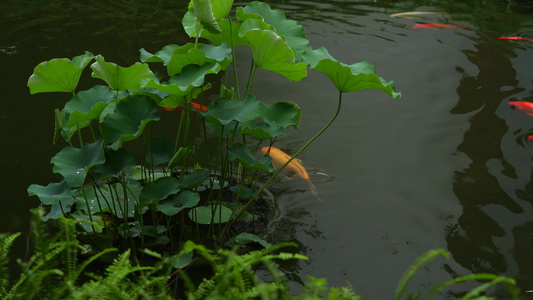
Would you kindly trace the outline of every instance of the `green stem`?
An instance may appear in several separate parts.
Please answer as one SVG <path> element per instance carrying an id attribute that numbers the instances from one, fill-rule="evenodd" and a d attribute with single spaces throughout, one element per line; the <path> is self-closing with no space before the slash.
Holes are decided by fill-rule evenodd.
<path id="1" fill-rule="evenodd" d="M 332 124 L 338 115 L 339 114 L 342 102 L 342 93 L 343 92 L 339 91 L 339 95 L 337 111 L 333 117 L 322 130 L 321 130 L 311 139 L 297 152 L 282 166 L 278 169 L 276 173 L 274 173 L 264 185 L 260 188 L 256 194 L 258 197 L 260 194 L 264 189 L 291 161 L 295 158 L 305 149 L 317 138 Z"/>
<path id="2" fill-rule="evenodd" d="M 339 97 L 338 106 L 335 114 L 333 117 L 322 130 L 321 130 L 310 140 L 295 154 L 281 167 L 280 167 L 276 173 L 272 175 L 266 183 L 256 192 L 256 196 L 259 196 L 266 187 L 285 167 L 287 165 L 295 158 L 306 148 L 331 125 L 339 114 L 342 102 L 342 92 L 339 91 Z M 254 200 L 252 199 L 246 203 L 246 204 L 241 210 L 237 217 L 233 219 L 227 224 L 226 228 L 229 228 L 244 212 Z"/>
<path id="3" fill-rule="evenodd" d="M 252 59 L 248 81 L 246 87 L 244 95 L 243 93 L 243 98 L 240 100 L 244 100 L 244 97 L 250 93 L 251 91 L 252 83 L 256 68 L 255 61 Z"/>
<path id="4" fill-rule="evenodd" d="M 237 74 L 236 60 L 235 53 L 234 43 L 233 38 L 233 34 L 230 34 L 230 39 L 232 54 L 233 71 L 234 75 L 235 87 L 237 94 L 237 99 L 240 99 L 240 94 L 238 81 Z M 230 30 L 230 33 L 232 33 L 232 24 L 231 17 L 228 17 L 229 26 Z"/>

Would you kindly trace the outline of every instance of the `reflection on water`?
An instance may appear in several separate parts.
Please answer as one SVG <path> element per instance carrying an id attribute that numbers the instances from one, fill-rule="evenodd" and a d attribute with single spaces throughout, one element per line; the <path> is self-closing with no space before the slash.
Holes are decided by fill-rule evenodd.
<path id="1" fill-rule="evenodd" d="M 466 154 L 472 161 L 466 169 L 456 171 L 452 189 L 463 207 L 463 211 L 456 223 L 446 229 L 446 238 L 448 249 L 453 255 L 455 261 L 472 272 L 489 272 L 516 277 L 524 290 L 532 285 L 531 257 L 533 230 L 531 221 L 523 222 L 511 221 L 516 216 L 526 214 L 526 219 L 531 219 L 531 211 L 524 209 L 523 202 L 519 201 L 515 195 L 508 194 L 498 177 L 504 176 L 513 180 L 518 177 L 515 167 L 519 168 L 532 163 L 524 160 L 517 166 L 513 166 L 502 151 L 506 146 L 504 136 L 510 132 L 505 119 L 498 115 L 499 108 L 508 109 L 507 103 L 528 88 L 521 86 L 511 60 L 517 56 L 511 47 L 495 42 L 494 35 L 479 33 L 480 37 L 475 40 L 476 51 L 467 50 L 463 51 L 469 61 L 478 68 L 478 74 L 468 74 L 458 66 L 458 70 L 463 76 L 457 89 L 459 100 L 456 106 L 450 112 L 454 114 L 469 114 L 470 126 L 464 134 L 462 143 L 457 146 L 457 151 Z M 501 170 L 498 175 L 490 171 L 493 161 L 499 162 Z M 509 241 L 513 240 L 513 245 L 497 243 L 498 239 Z M 516 274 L 509 265 L 517 265 L 520 271 Z"/>

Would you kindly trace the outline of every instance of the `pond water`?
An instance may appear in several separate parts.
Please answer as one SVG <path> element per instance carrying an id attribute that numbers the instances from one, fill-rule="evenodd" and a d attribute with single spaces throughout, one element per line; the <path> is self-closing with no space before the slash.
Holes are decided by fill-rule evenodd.
<path id="1" fill-rule="evenodd" d="M 533 143 L 526 138 L 533 133 L 533 117 L 510 107 L 508 101 L 533 101 L 533 42 L 499 40 L 498 36 L 520 36 L 533 38 L 533 5 L 526 1 L 315 1 L 268 1 L 303 25 L 313 48 L 325 46 L 334 57 L 346 63 L 368 60 L 377 67 L 379 75 L 395 82 L 404 97 L 394 100 L 378 90 L 345 94 L 341 112 L 335 123 L 300 156 L 323 202 L 317 201 L 304 180 L 279 177 L 271 188 L 279 203 L 281 214 L 273 223 L 265 238 L 270 242 L 295 241 L 310 261 L 284 265 L 296 291 L 308 275 L 327 278 L 332 286 L 351 285 L 358 294 L 369 299 L 390 299 L 402 274 L 417 256 L 430 249 L 442 248 L 452 253 L 450 259 L 441 258 L 427 265 L 414 280 L 411 288 L 427 291 L 431 285 L 474 272 L 491 272 L 515 278 L 523 290 L 533 290 Z M 184 6 L 174 1 L 100 1 L 93 7 L 78 1 L 38 1 L 4 0 L 0 5 L 0 91 L 0 138 L 2 142 L 0 231 L 5 232 L 28 231 L 29 209 L 38 205 L 38 200 L 27 196 L 26 188 L 33 183 L 45 185 L 58 180 L 49 162 L 61 147 L 52 145 L 54 108 L 62 106 L 69 99 L 50 94 L 30 95 L 26 83 L 37 63 L 56 57 L 73 57 L 87 50 L 125 67 L 137 61 L 140 47 L 153 52 L 170 43 L 183 44 L 189 41 L 180 24 Z M 298 104 L 304 112 L 300 128 L 279 139 L 277 146 L 293 154 L 329 121 L 336 109 L 337 91 L 324 75 L 312 71 L 302 82 L 289 82 L 275 73 L 258 70 L 252 94 L 268 101 L 290 100 Z M 430 11 L 443 13 L 412 19 L 391 17 L 395 12 Z M 417 23 L 442 23 L 460 25 L 469 28 L 412 29 Z M 452 298 L 473 285 L 464 285 L 442 294 L 442 298 Z M 505 295 L 502 287 L 491 290 L 492 295 Z M 25 246 L 21 238 L 17 246 L 23 254 Z"/>

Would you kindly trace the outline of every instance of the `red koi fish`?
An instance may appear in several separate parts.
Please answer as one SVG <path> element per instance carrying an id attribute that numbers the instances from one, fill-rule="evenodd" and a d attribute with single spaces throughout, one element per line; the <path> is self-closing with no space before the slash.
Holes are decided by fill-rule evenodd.
<path id="1" fill-rule="evenodd" d="M 199 111 L 205 112 L 207 109 L 207 107 L 194 102 L 191 102 L 191 105 L 197 110 L 201 110 Z M 180 110 L 182 109 L 183 105 L 178 105 L 176 108 L 172 109 L 173 108 L 163 107 L 168 111 L 173 111 L 177 109 Z M 185 112 L 188 113 L 187 109 Z"/>
<path id="2" fill-rule="evenodd" d="M 322 201 L 322 199 L 318 196 L 306 170 L 302 165 L 300 159 L 294 158 L 286 167 L 287 172 L 294 174 L 295 173 L 304 179 L 309 184 L 311 192 L 313 193 L 318 200 Z M 261 150 L 263 154 L 268 154 L 272 159 L 273 166 L 277 169 L 283 166 L 291 157 L 291 156 L 279 149 L 274 147 L 262 147 Z"/>
<path id="3" fill-rule="evenodd" d="M 468 27 L 456 25 L 450 24 L 417 24 L 411 27 L 414 28 L 453 28 L 459 28 L 468 29 Z"/>
<path id="4" fill-rule="evenodd" d="M 515 107 L 527 113 L 528 114 L 533 116 L 533 104 L 532 102 L 518 101 L 513 101 L 508 103 L 512 108 L 516 108 Z"/>
<path id="5" fill-rule="evenodd" d="M 533 39 L 531 39 L 515 36 L 511 36 L 507 37 L 498 37 L 498 39 L 503 40 L 511 40 L 524 41 L 533 42 Z"/>

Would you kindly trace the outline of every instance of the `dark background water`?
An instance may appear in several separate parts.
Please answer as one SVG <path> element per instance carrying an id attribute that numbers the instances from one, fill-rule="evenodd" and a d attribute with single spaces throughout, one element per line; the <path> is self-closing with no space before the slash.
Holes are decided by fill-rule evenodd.
<path id="1" fill-rule="evenodd" d="M 282 212 L 265 237 L 271 242 L 295 241 L 311 260 L 283 266 L 297 288 L 307 275 L 326 277 L 333 286 L 351 284 L 357 293 L 370 299 L 390 299 L 401 275 L 416 257 L 429 249 L 443 248 L 452 253 L 450 260 L 440 259 L 427 266 L 415 279 L 412 288 L 425 290 L 436 283 L 473 272 L 491 272 L 515 278 L 523 290 L 533 289 L 533 191 L 532 170 L 533 144 L 526 139 L 533 134 L 533 117 L 509 107 L 508 101 L 533 101 L 533 43 L 497 40 L 498 36 L 520 36 L 533 38 L 533 5 L 528 1 L 268 1 L 303 25 L 313 48 L 325 46 L 334 57 L 346 63 L 368 60 L 376 66 L 380 75 L 394 81 L 403 98 L 395 101 L 377 90 L 345 94 L 341 114 L 331 128 L 300 156 L 324 202 L 317 202 L 303 180 L 280 177 L 271 188 L 278 200 Z M 30 96 L 26 83 L 37 63 L 57 57 L 73 57 L 87 50 L 125 67 L 138 61 L 140 47 L 154 53 L 168 43 L 183 44 L 189 41 L 180 24 L 186 4 L 175 1 L 99 1 L 91 6 L 83 1 L 38 1 L 2 0 L 0 4 L 0 91 L 1 190 L 0 230 L 5 232 L 28 231 L 29 209 L 38 205 L 38 200 L 27 197 L 26 188 L 33 183 L 44 185 L 60 180 L 52 171 L 50 160 L 62 147 L 52 145 L 54 108 L 63 106 L 69 97 L 61 94 L 41 94 Z M 276 73 L 258 70 L 252 93 L 267 101 L 291 100 L 299 104 L 303 111 L 301 127 L 279 140 L 277 146 L 293 154 L 332 117 L 336 108 L 337 91 L 324 75 L 312 71 L 302 82 L 288 82 Z M 392 18 L 390 14 L 414 10 L 445 12 L 420 19 Z M 470 27 L 466 29 L 411 29 L 416 23 L 449 23 Z M 441 297 L 453 299 L 455 294 L 473 285 L 458 286 Z M 25 245 L 21 238 L 17 247 L 23 253 Z M 490 292 L 497 294 L 503 291 L 499 288 Z"/>

